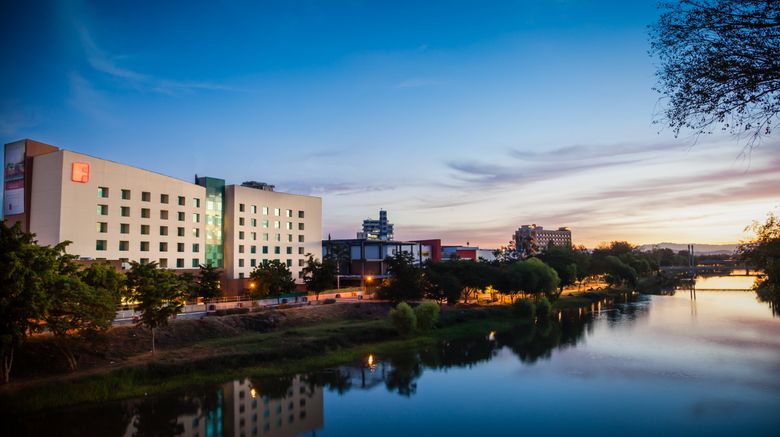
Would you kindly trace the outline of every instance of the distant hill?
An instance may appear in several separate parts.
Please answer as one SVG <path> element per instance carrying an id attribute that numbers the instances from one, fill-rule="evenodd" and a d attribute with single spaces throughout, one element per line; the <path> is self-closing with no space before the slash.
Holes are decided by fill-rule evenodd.
<path id="1" fill-rule="evenodd" d="M 694 243 L 694 251 L 699 254 L 733 254 L 737 248 L 738 244 L 698 244 Z M 643 251 L 647 251 L 657 247 L 658 248 L 670 249 L 676 252 L 679 251 L 687 250 L 687 244 L 663 242 L 664 243 L 652 244 L 647 244 L 639 246 L 639 249 Z"/>

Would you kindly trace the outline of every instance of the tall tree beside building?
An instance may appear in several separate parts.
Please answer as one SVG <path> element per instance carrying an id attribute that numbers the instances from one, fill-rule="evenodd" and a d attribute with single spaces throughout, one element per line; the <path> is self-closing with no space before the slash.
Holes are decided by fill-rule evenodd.
<path id="1" fill-rule="evenodd" d="M 145 326 L 150 329 L 152 337 L 152 353 L 155 353 L 155 330 L 160 327 L 167 326 L 169 319 L 179 313 L 183 306 L 186 295 L 181 280 L 174 272 L 159 268 L 156 262 L 142 264 L 132 261 L 130 270 L 127 275 L 127 284 L 131 298 L 137 302 L 137 308 L 141 313 L 139 324 Z"/>
<path id="2" fill-rule="evenodd" d="M 3 378 L 6 383 L 10 381 L 10 374 L 14 359 L 14 352 L 29 336 L 43 328 L 39 322 L 45 316 L 51 301 L 46 285 L 55 273 L 50 251 L 36 244 L 33 234 L 22 232 L 18 223 L 11 227 L 6 226 L 4 222 L 0 222 L 0 354 L 2 358 Z"/>
<path id="3" fill-rule="evenodd" d="M 278 260 L 272 260 L 265 264 L 261 264 L 254 269 L 250 274 L 250 279 L 255 286 L 250 288 L 251 297 L 262 299 L 265 298 L 278 298 L 284 294 L 293 292 L 295 289 L 295 282 L 289 269 L 286 264 Z"/>
<path id="4" fill-rule="evenodd" d="M 194 290 L 197 296 L 206 299 L 212 299 L 222 296 L 222 291 L 220 286 L 220 282 L 222 274 L 221 270 L 215 267 L 210 263 L 199 265 L 199 273 L 197 278 L 194 283 Z"/>
<path id="5" fill-rule="evenodd" d="M 307 289 L 314 292 L 318 298 L 321 292 L 335 287 L 337 270 L 336 262 L 331 259 L 327 258 L 321 262 L 315 258 L 311 254 L 307 254 L 308 256 L 305 267 L 302 270 Z"/>
<path id="6" fill-rule="evenodd" d="M 660 59 L 656 89 L 662 94 L 666 104 L 661 122 L 669 125 L 677 135 L 683 129 L 690 129 L 699 134 L 722 130 L 749 135 L 749 145 L 771 132 L 772 128 L 777 126 L 780 109 L 780 3 L 776 0 L 682 0 L 675 3 L 664 3 L 658 23 L 651 28 L 651 52 Z"/>
<path id="7" fill-rule="evenodd" d="M 418 266 L 414 264 L 414 257 L 410 252 L 399 251 L 394 256 L 384 259 L 388 266 L 389 279 L 378 291 L 378 296 L 383 299 L 387 299 L 397 303 L 405 301 L 422 299 L 423 293 L 423 282 L 422 269 Z"/>

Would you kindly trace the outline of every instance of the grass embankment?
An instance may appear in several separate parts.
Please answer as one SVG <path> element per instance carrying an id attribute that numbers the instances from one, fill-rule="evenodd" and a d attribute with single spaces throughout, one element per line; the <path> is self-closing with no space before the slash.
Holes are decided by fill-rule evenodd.
<path id="1" fill-rule="evenodd" d="M 81 377 L 55 380 L 8 389 L 0 395 L 0 409 L 6 412 L 29 412 L 43 409 L 129 398 L 218 383 L 232 378 L 278 376 L 310 371 L 364 359 L 368 354 L 381 355 L 395 351 L 432 345 L 442 340 L 475 335 L 485 335 L 488 331 L 509 329 L 516 322 L 505 307 L 474 307 L 450 309 L 442 314 L 442 328 L 401 339 L 385 319 L 328 321 L 309 326 L 286 328 L 271 332 L 245 334 L 227 338 L 204 340 L 183 348 L 164 351 L 145 363 Z"/>

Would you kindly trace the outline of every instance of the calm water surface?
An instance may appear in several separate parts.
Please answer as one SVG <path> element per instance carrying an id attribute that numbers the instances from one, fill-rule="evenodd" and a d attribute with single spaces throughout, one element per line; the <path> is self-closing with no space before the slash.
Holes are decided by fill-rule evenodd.
<path id="1" fill-rule="evenodd" d="M 591 310 L 565 313 L 554 323 L 446 343 L 436 347 L 372 359 L 331 370 L 268 380 L 239 379 L 206 389 L 42 414 L 20 419 L 28 435 L 183 436 L 369 436 L 436 435 L 461 436 L 542 434 L 561 435 L 780 435 L 780 319 L 750 291 L 701 291 L 705 289 L 749 288 L 753 277 L 699 279 L 695 301 L 686 290 L 670 296 L 644 296 L 632 302 L 595 304 Z"/>

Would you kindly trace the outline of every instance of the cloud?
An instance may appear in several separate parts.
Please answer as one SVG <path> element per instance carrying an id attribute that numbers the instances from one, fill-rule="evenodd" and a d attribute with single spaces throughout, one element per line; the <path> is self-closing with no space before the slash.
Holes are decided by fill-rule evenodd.
<path id="1" fill-rule="evenodd" d="M 93 118 L 107 123 L 112 121 L 111 112 L 111 107 L 109 101 L 104 94 L 93 86 L 92 84 L 77 73 L 70 73 L 69 80 L 70 94 L 68 98 L 67 103 L 73 108 Z"/>
<path id="2" fill-rule="evenodd" d="M 360 184 L 349 182 L 328 182 L 324 183 L 312 182 L 293 182 L 291 183 L 283 183 L 279 185 L 286 191 L 310 195 L 331 195 L 340 196 L 351 195 L 361 193 L 387 191 L 395 188 L 389 185 L 378 185 Z"/>
<path id="3" fill-rule="evenodd" d="M 78 29 L 80 41 L 88 63 L 94 70 L 121 81 L 126 84 L 139 90 L 155 92 L 169 95 L 196 90 L 239 91 L 238 89 L 222 84 L 203 81 L 175 80 L 157 77 L 122 67 L 116 62 L 123 56 L 112 56 L 98 47 L 87 28 L 82 26 Z"/>

